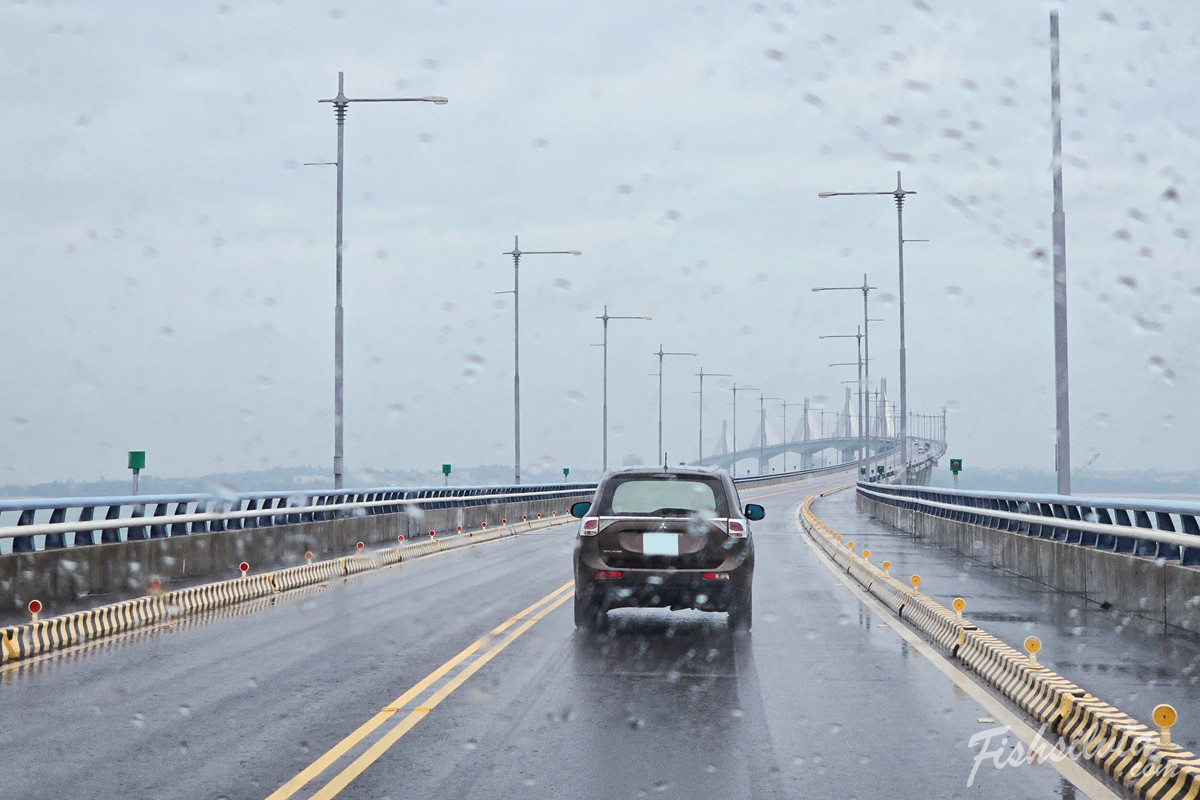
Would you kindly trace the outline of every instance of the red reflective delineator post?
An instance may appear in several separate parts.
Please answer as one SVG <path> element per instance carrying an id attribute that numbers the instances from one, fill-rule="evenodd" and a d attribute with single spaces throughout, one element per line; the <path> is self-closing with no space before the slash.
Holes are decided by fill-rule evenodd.
<path id="1" fill-rule="evenodd" d="M 310 551 L 306 551 L 304 555 L 307 564 L 311 564 L 315 555 Z"/>
<path id="2" fill-rule="evenodd" d="M 157 594 L 161 592 L 162 588 L 162 580 L 158 577 L 152 577 L 148 582 L 148 589 L 151 594 Z"/>
<path id="3" fill-rule="evenodd" d="M 457 533 L 461 533 L 462 531 L 462 527 L 460 524 L 456 529 Z"/>
<path id="4" fill-rule="evenodd" d="M 248 577 L 247 576 L 250 566 L 247 562 L 241 562 L 239 565 L 239 569 L 241 573 L 242 578 Z"/>
<path id="5" fill-rule="evenodd" d="M 43 610 L 43 606 L 40 600 L 32 599 L 28 604 L 27 608 L 32 617 L 31 622 L 35 623 L 38 622 L 38 615 Z"/>
<path id="6" fill-rule="evenodd" d="M 428 533 L 428 534 L 430 538 L 434 538 L 435 536 L 435 531 L 431 529 Z"/>

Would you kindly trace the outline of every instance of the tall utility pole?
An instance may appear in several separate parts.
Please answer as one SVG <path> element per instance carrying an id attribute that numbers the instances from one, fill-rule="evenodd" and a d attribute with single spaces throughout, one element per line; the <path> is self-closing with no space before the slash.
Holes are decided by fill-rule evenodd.
<path id="1" fill-rule="evenodd" d="M 902 467 L 906 480 L 908 459 L 907 436 L 906 362 L 903 246 L 905 241 L 903 234 L 903 207 L 906 196 L 917 192 L 903 189 L 901 181 L 901 172 L 897 171 L 897 184 L 895 190 L 883 192 L 820 192 L 818 196 L 823 198 L 846 195 L 890 195 L 894 198 L 897 209 L 898 233 L 898 281 L 899 327 L 900 426 Z"/>
<path id="2" fill-rule="evenodd" d="M 695 373 L 699 378 L 700 383 L 699 396 L 699 434 L 698 457 L 698 463 L 703 460 L 703 392 L 704 378 L 709 377 L 731 377 L 731 374 L 719 373 L 706 373 L 701 366 L 699 373 Z"/>
<path id="3" fill-rule="evenodd" d="M 334 425 L 334 488 L 340 490 L 343 486 L 344 459 L 343 454 L 343 388 L 344 360 L 342 256 L 343 252 L 343 205 L 344 125 L 349 103 L 355 102 L 429 102 L 439 105 L 447 104 L 447 98 L 438 96 L 406 98 L 347 98 L 344 93 L 344 83 L 343 72 L 338 72 L 338 95 L 332 99 L 319 100 L 320 103 L 333 103 L 337 127 L 337 160 L 332 164 L 336 166 L 336 265 L 335 314 Z M 329 162 L 316 162 L 324 165 Z"/>
<path id="4" fill-rule="evenodd" d="M 608 322 L 613 319 L 652 320 L 651 316 L 617 316 L 609 315 L 607 311 L 607 304 L 605 304 L 603 315 L 595 318 L 602 320 L 603 324 L 603 419 L 602 470 L 607 472 L 608 448 L 608 413 L 607 390 L 607 359 L 608 337 Z"/>
<path id="5" fill-rule="evenodd" d="M 1053 138 L 1053 211 L 1052 215 L 1055 371 L 1056 403 L 1056 457 L 1057 489 L 1059 494 L 1068 495 L 1071 491 L 1070 481 L 1071 459 L 1070 446 L 1068 360 L 1066 272 L 1065 247 L 1065 214 L 1063 205 L 1062 150 L 1062 125 L 1059 56 L 1059 37 L 1058 14 L 1052 11 L 1050 15 L 1051 50 L 1051 95 Z"/>
<path id="6" fill-rule="evenodd" d="M 731 467 L 731 472 L 736 476 L 737 454 L 737 426 L 736 403 L 736 396 L 739 391 L 757 391 L 757 387 L 747 386 L 739 387 L 735 382 L 732 387 L 733 398 L 732 409 L 732 422 L 733 431 L 732 435 L 733 461 Z"/>
<path id="7" fill-rule="evenodd" d="M 765 453 L 766 423 L 765 406 L 765 400 L 775 400 L 784 401 L 783 397 L 766 397 L 760 391 L 760 454 L 759 458 L 760 474 L 764 474 L 766 462 L 764 457 Z"/>
<path id="8" fill-rule="evenodd" d="M 782 403 L 782 418 L 783 434 L 785 445 L 783 455 L 784 456 L 783 471 L 787 473 L 787 455 L 788 451 L 787 444 L 792 443 L 788 432 L 787 419 L 787 409 L 789 406 L 796 407 L 804 407 L 805 436 L 805 440 L 807 440 L 807 409 L 808 401 L 807 397 L 803 403 L 790 403 L 785 400 Z"/>
<path id="9" fill-rule="evenodd" d="M 581 251 L 575 250 L 553 251 L 520 251 L 518 237 L 514 234 L 514 249 L 503 254 L 513 256 L 514 270 L 514 288 L 512 292 L 514 296 L 514 427 L 515 431 L 514 440 L 514 482 L 520 485 L 520 401 L 519 378 L 519 263 L 522 255 L 563 254 L 580 255 Z"/>
<path id="10" fill-rule="evenodd" d="M 665 467 L 665 455 L 663 449 L 663 358 L 666 356 L 696 356 L 696 353 L 674 352 L 664 352 L 660 343 L 660 349 L 653 354 L 658 356 L 658 372 L 659 392 L 658 415 L 658 464 Z"/>

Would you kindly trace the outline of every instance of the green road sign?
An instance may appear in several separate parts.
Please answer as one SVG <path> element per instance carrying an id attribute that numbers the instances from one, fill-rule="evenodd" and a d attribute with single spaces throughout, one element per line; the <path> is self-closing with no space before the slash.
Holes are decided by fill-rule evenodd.
<path id="1" fill-rule="evenodd" d="M 563 475 L 565 479 L 569 474 L 570 470 L 570 468 L 568 467 L 564 467 L 563 470 Z"/>
<path id="2" fill-rule="evenodd" d="M 146 462 L 146 451 L 128 451 L 128 468 L 136 472 L 145 468 Z"/>
<path id="3" fill-rule="evenodd" d="M 950 461 L 950 470 L 955 474 L 959 473 L 962 469 L 962 459 L 958 459 L 952 458 Z"/>
<path id="4" fill-rule="evenodd" d="M 882 465 L 878 465 L 876 468 L 877 474 L 882 475 L 885 473 L 885 467 Z"/>
<path id="5" fill-rule="evenodd" d="M 451 464 L 442 464 L 442 471 L 445 476 L 449 476 L 451 474 L 452 468 Z"/>

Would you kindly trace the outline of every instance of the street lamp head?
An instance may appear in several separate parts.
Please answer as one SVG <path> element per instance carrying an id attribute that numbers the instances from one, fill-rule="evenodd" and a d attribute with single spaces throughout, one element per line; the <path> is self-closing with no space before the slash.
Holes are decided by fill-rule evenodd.
<path id="1" fill-rule="evenodd" d="M 579 256 L 577 255 L 581 255 L 581 251 L 575 250 L 571 250 L 569 251 L 565 251 L 569 254 Z"/>
<path id="2" fill-rule="evenodd" d="M 819 198 L 826 198 L 835 196 L 839 193 L 835 192 L 830 192 L 820 192 L 818 195 Z"/>
<path id="3" fill-rule="evenodd" d="M 420 99 L 426 102 L 431 102 L 438 105 L 443 105 L 448 103 L 448 98 L 441 96 L 427 96 Z"/>

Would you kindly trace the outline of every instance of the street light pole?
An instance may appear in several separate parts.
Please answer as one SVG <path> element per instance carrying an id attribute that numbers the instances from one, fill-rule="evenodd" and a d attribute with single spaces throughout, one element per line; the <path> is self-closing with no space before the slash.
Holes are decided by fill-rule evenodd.
<path id="1" fill-rule="evenodd" d="M 894 197 L 897 209 L 898 231 L 898 256 L 899 274 L 898 287 L 899 309 L 899 331 L 900 351 L 899 355 L 901 464 L 907 481 L 908 459 L 907 430 L 905 315 L 904 292 L 903 231 L 902 214 L 905 197 L 916 192 L 902 189 L 901 172 L 897 171 L 897 185 L 895 190 L 884 192 L 820 192 L 818 196 L 824 198 L 837 196 L 890 195 Z"/>
<path id="2" fill-rule="evenodd" d="M 607 471 L 608 449 L 608 414 L 607 391 L 607 358 L 608 336 L 608 322 L 612 319 L 647 320 L 652 320 L 651 316 L 617 316 L 609 315 L 607 311 L 607 304 L 605 304 L 603 314 L 595 318 L 603 321 L 603 415 L 602 471 Z"/>
<path id="3" fill-rule="evenodd" d="M 823 291 L 840 290 L 861 291 L 863 296 L 864 321 L 862 331 L 862 356 L 864 360 L 864 383 L 866 387 L 870 388 L 869 371 L 869 326 L 868 303 L 869 291 L 879 288 L 868 284 L 867 276 L 864 272 L 864 278 L 862 286 L 850 287 L 815 287 L 811 290 L 815 293 Z M 866 425 L 866 437 L 867 447 L 869 451 L 870 431 L 870 424 L 869 401 L 864 407 L 866 412 L 862 418 Z M 869 455 L 867 465 L 869 469 Z"/>
<path id="4" fill-rule="evenodd" d="M 1057 12 L 1050 12 L 1051 38 L 1051 104 L 1053 135 L 1052 141 L 1054 170 L 1053 183 L 1052 235 L 1056 422 L 1056 460 L 1057 492 L 1062 495 L 1071 494 L 1071 470 L 1067 315 L 1067 293 L 1065 247 L 1065 213 L 1063 205 L 1062 140 L 1060 72 L 1059 24 Z"/>
<path id="5" fill-rule="evenodd" d="M 783 471 L 787 473 L 787 449 L 786 444 L 789 443 L 789 437 L 787 425 L 787 408 L 790 406 L 805 406 L 807 403 L 790 403 L 784 400 L 782 404 L 782 412 L 783 416 L 782 420 L 783 430 L 782 434 L 785 442 Z M 807 415 L 805 421 L 805 433 L 807 439 Z"/>
<path id="6" fill-rule="evenodd" d="M 659 349 L 655 351 L 654 355 L 659 356 L 659 463 L 666 467 L 666 457 L 662 451 L 662 357 L 669 355 L 697 355 L 694 353 L 665 353 L 660 343 Z"/>
<path id="7" fill-rule="evenodd" d="M 766 430 L 765 406 L 764 404 L 765 400 L 777 400 L 784 401 L 783 397 L 765 397 L 760 391 L 760 456 L 759 463 L 760 475 L 764 473 L 765 464 L 764 461 Z"/>
<path id="8" fill-rule="evenodd" d="M 736 397 L 738 392 L 747 390 L 758 391 L 757 387 L 747 386 L 739 387 L 735 382 L 732 387 L 733 398 L 732 409 L 733 432 L 732 437 L 733 454 L 732 471 L 736 477 L 737 454 L 738 452 L 737 445 L 737 436 Z"/>
<path id="9" fill-rule="evenodd" d="M 520 485 L 520 402 L 519 379 L 519 263 L 522 255 L 562 254 L 580 255 L 582 251 L 574 250 L 552 251 L 520 251 L 518 237 L 514 234 L 514 249 L 503 254 L 513 256 L 514 270 L 514 332 L 514 482 Z"/>
<path id="10" fill-rule="evenodd" d="M 698 457 L 698 463 L 703 460 L 703 382 L 705 377 L 731 377 L 731 374 L 719 373 L 705 373 L 702 366 L 697 374 L 700 380 L 699 399 L 699 434 Z"/>
<path id="11" fill-rule="evenodd" d="M 863 344 L 864 334 L 859 326 L 855 335 L 824 335 L 819 337 L 820 339 L 833 338 L 856 338 L 858 357 L 856 362 L 844 362 L 831 364 L 828 366 L 843 366 L 856 365 L 858 369 L 858 391 L 859 421 L 858 431 L 859 447 L 859 460 L 860 470 L 865 474 L 866 464 L 866 440 L 864 434 L 863 416 L 866 404 L 863 382 L 864 378 L 863 371 L 864 364 L 863 353 Z"/>
<path id="12" fill-rule="evenodd" d="M 334 410 L 334 489 L 343 488 L 344 459 L 343 454 L 343 425 L 344 415 L 343 404 L 344 344 L 343 321 L 343 278 L 342 265 L 343 243 L 343 212 L 344 124 L 349 104 L 353 102 L 429 102 L 439 105 L 449 103 L 446 97 L 436 96 L 401 98 L 347 98 L 344 93 L 344 72 L 338 71 L 338 95 L 334 98 L 317 101 L 333 104 L 337 128 L 337 160 L 331 164 L 336 166 L 336 216 L 335 321 Z M 309 165 L 329 165 L 330 162 L 309 162 Z"/>

